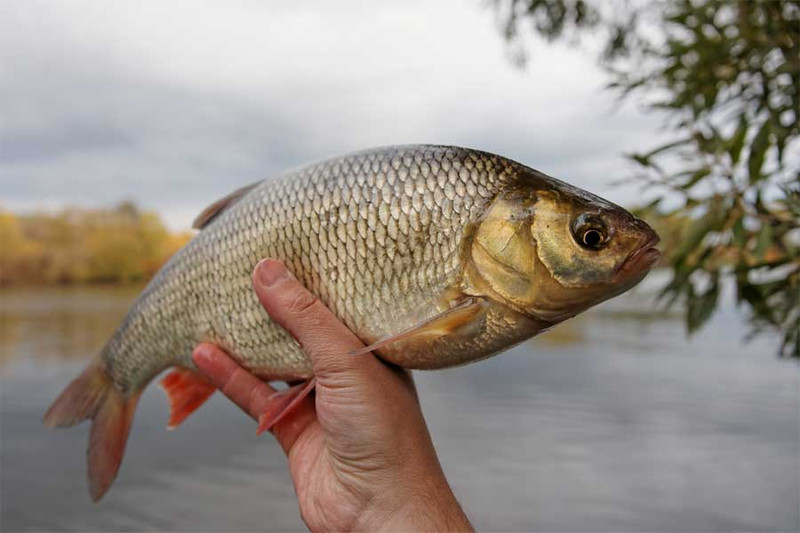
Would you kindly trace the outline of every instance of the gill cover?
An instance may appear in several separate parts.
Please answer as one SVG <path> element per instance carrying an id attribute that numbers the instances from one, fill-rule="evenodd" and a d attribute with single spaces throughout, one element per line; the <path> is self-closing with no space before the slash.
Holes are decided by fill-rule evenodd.
<path id="1" fill-rule="evenodd" d="M 536 279 L 541 277 L 541 264 L 536 261 L 536 245 L 530 230 L 530 222 L 534 215 L 534 198 L 532 194 L 512 193 L 498 196 L 489 207 L 477 229 L 472 240 L 466 278 L 469 292 L 486 296 L 507 305 L 516 311 L 525 312 L 535 303 L 537 295 Z"/>

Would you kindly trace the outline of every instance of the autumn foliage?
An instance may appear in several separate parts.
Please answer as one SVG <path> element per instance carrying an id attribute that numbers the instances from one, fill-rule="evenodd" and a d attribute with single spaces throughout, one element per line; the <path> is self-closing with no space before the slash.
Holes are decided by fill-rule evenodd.
<path id="1" fill-rule="evenodd" d="M 191 233 L 170 233 L 155 213 L 141 211 L 128 202 L 113 209 L 100 209 L 94 210 L 70 208 L 55 214 L 44 213 L 20 215 L 0 210 L 0 285 L 23 284 L 113 283 L 137 282 L 149 279 L 169 257 L 191 238 Z"/>

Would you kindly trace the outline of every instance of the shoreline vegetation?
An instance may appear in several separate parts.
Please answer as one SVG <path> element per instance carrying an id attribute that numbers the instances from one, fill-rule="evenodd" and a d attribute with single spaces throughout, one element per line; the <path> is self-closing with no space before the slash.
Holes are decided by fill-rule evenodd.
<path id="1" fill-rule="evenodd" d="M 147 282 L 173 254 L 193 237 L 193 231 L 169 232 L 156 212 L 140 210 L 134 203 L 124 202 L 113 208 L 91 209 L 75 207 L 67 207 L 55 213 L 16 214 L 0 208 L 0 286 L 121 285 Z"/>

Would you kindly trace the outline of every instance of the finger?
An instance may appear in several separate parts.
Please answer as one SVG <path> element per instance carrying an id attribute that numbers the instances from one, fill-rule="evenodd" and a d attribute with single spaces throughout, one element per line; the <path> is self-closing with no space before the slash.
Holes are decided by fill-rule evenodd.
<path id="1" fill-rule="evenodd" d="M 277 391 L 271 386 L 252 375 L 234 361 L 223 351 L 214 345 L 210 344 L 201 344 L 195 348 L 192 356 L 195 364 L 201 372 L 231 400 L 250 416 L 257 420 L 269 396 Z"/>
<path id="2" fill-rule="evenodd" d="M 364 346 L 360 340 L 326 308 L 324 304 L 287 271 L 281 261 L 266 259 L 257 265 L 254 274 L 254 287 L 261 302 L 268 314 L 295 337 L 309 356 L 319 385 L 330 388 L 369 385 L 376 372 L 381 372 L 382 365 L 373 356 L 351 357 L 348 353 Z"/>
<path id="3" fill-rule="evenodd" d="M 195 364 L 211 383 L 218 387 L 221 392 L 255 420 L 259 420 L 259 415 L 265 411 L 271 395 L 277 392 L 273 387 L 255 377 L 239 365 L 222 350 L 213 344 L 200 344 L 194 351 L 192 356 Z M 315 419 L 313 399 L 307 397 L 271 429 L 287 455 L 297 439 Z"/>

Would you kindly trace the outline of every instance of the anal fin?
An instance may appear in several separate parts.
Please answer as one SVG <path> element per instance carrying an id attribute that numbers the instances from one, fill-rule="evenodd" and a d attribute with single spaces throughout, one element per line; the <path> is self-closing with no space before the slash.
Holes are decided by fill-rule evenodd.
<path id="1" fill-rule="evenodd" d="M 307 396 L 315 389 L 315 378 L 312 378 L 304 382 L 276 392 L 269 397 L 267 406 L 263 412 L 259 415 L 259 426 L 257 430 L 257 436 L 270 429 L 277 423 L 286 416 Z"/>
<path id="2" fill-rule="evenodd" d="M 167 429 L 174 429 L 199 407 L 218 389 L 206 380 L 201 374 L 196 371 L 185 368 L 175 368 L 161 380 L 160 384 L 167 394 L 170 404 L 170 413 Z"/>
<path id="3" fill-rule="evenodd" d="M 446 335 L 455 333 L 459 330 L 472 324 L 485 308 L 484 302 L 478 298 L 468 297 L 447 310 L 396 334 L 385 337 L 370 345 L 350 352 L 349 355 L 360 355 L 374 351 L 399 341 L 412 338 L 421 339 L 434 339 Z"/>

